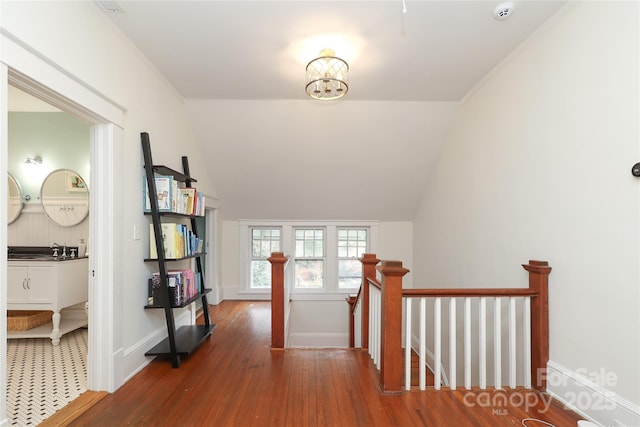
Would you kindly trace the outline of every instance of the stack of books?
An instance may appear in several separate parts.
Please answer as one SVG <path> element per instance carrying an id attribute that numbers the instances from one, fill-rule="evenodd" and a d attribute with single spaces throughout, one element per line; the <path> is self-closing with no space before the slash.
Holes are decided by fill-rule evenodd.
<path id="1" fill-rule="evenodd" d="M 196 236 L 190 228 L 186 224 L 174 223 L 162 223 L 161 226 L 165 259 L 178 259 L 203 253 L 204 241 Z M 150 259 L 157 259 L 158 255 L 153 223 L 150 223 L 150 228 L 149 249 Z"/>
<path id="2" fill-rule="evenodd" d="M 158 210 L 161 212 L 169 212 L 187 215 L 200 216 L 204 216 L 205 212 L 205 202 L 203 193 L 192 187 L 191 188 L 179 187 L 179 182 L 171 176 L 155 176 L 156 198 L 158 202 Z M 148 193 L 148 187 L 145 175 L 143 181 L 143 208 L 145 212 L 151 212 L 151 204 Z"/>
<path id="3" fill-rule="evenodd" d="M 201 277 L 199 273 L 197 274 L 192 270 L 171 270 L 167 272 L 167 283 L 172 306 L 179 306 L 196 297 L 201 293 L 202 288 Z M 158 292 L 163 292 L 161 288 L 160 273 L 156 272 L 152 276 L 149 282 L 149 304 L 153 306 L 155 301 L 159 304 L 167 298 Z"/>

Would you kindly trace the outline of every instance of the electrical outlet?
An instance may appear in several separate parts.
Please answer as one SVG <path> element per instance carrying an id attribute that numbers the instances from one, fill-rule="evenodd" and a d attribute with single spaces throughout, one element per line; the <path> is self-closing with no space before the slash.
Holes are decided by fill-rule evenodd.
<path id="1" fill-rule="evenodd" d="M 134 225 L 133 228 L 133 240 L 140 240 L 140 229 L 138 225 Z"/>

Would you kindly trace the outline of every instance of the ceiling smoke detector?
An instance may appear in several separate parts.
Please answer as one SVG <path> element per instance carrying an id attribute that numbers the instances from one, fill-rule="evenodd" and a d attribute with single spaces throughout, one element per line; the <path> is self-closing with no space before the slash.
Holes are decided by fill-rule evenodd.
<path id="1" fill-rule="evenodd" d="M 497 6 L 494 10 L 494 17 L 495 19 L 500 21 L 502 20 L 506 20 L 511 14 L 513 10 L 513 3 L 509 2 L 505 2 L 507 3 L 502 3 Z"/>

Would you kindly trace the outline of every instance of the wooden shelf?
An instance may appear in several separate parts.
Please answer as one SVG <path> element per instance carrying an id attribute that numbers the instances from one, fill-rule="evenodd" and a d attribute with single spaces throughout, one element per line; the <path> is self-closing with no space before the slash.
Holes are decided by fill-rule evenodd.
<path id="1" fill-rule="evenodd" d="M 168 175 L 179 181 L 184 182 L 190 181 L 191 182 L 197 182 L 197 180 L 193 178 L 166 166 L 162 165 L 153 165 L 152 168 L 155 173 L 162 175 Z"/>
<path id="2" fill-rule="evenodd" d="M 50 320 L 50 322 L 28 330 L 22 331 L 7 331 L 7 339 L 30 338 L 51 338 L 53 328 L 53 324 Z M 63 314 L 61 318 L 59 327 L 60 331 L 60 337 L 63 335 L 80 328 L 89 326 L 87 318 L 65 318 Z"/>
<path id="3" fill-rule="evenodd" d="M 195 218 L 204 218 L 204 216 L 198 215 L 192 215 L 179 213 L 175 212 L 165 211 L 159 211 L 158 214 L 160 216 L 164 216 L 181 217 L 194 219 Z M 151 215 L 154 214 L 150 211 L 145 211 L 144 214 L 147 215 Z"/>
<path id="4" fill-rule="evenodd" d="M 199 253 L 177 259 L 166 259 L 163 244 L 161 216 L 189 218 L 191 232 L 197 237 L 197 219 L 202 216 L 170 212 L 159 212 L 156 196 L 149 199 L 151 210 L 143 213 L 152 217 L 152 229 L 155 240 L 157 259 L 146 258 L 144 262 L 157 262 L 159 271 L 159 285 L 154 291 L 150 285 L 150 292 L 154 299 L 154 304 L 144 306 L 145 309 L 163 309 L 167 327 L 167 338 L 147 352 L 146 356 L 164 356 L 171 357 L 173 368 L 180 368 L 180 355 L 189 354 L 206 338 L 210 335 L 215 328 L 211 323 L 209 317 L 207 295 L 213 290 L 204 288 L 202 292 L 179 305 L 173 306 L 175 288 L 169 288 L 167 262 L 191 259 L 195 259 L 195 272 L 200 276 L 203 287 L 205 282 L 202 256 L 206 253 Z M 155 175 L 171 175 L 174 180 L 184 182 L 185 188 L 191 188 L 191 183 L 197 181 L 190 176 L 188 160 L 186 156 L 182 157 L 183 173 L 162 165 L 154 165 L 152 159 L 149 134 L 144 131 L 141 136 L 147 192 L 150 195 L 156 195 Z M 176 329 L 173 309 L 185 307 L 199 299 L 202 300 L 204 325 L 194 325 L 186 326 Z"/>
<path id="5" fill-rule="evenodd" d="M 204 340 L 211 335 L 216 326 L 214 323 L 209 325 L 195 325 L 183 326 L 177 329 L 175 335 L 176 353 L 179 355 L 190 355 Z M 144 354 L 147 356 L 174 356 L 170 349 L 169 338 L 166 338 Z"/>
<path id="6" fill-rule="evenodd" d="M 181 305 L 172 305 L 171 308 L 181 308 L 185 307 L 199 299 L 200 299 L 205 295 L 211 292 L 213 290 L 211 289 L 204 289 L 203 292 L 193 297 L 187 301 L 182 303 Z M 165 308 L 165 306 L 159 305 L 147 305 L 143 308 L 148 309 L 161 309 Z"/>

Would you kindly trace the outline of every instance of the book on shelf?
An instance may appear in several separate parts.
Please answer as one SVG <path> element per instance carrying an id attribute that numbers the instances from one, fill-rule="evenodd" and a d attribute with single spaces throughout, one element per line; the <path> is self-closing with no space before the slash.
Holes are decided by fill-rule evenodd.
<path id="1" fill-rule="evenodd" d="M 177 259 L 192 256 L 201 253 L 204 245 L 203 240 L 198 238 L 193 231 L 189 229 L 186 224 L 176 223 L 161 223 L 161 232 L 163 240 L 163 244 L 165 259 Z M 149 258 L 154 260 L 158 258 L 153 222 L 150 226 L 149 251 Z"/>
<path id="2" fill-rule="evenodd" d="M 176 213 L 186 215 L 205 216 L 205 201 L 203 193 L 192 187 L 180 187 L 179 182 L 171 176 L 159 176 L 155 176 L 156 193 L 156 199 L 158 203 L 158 211 Z M 151 212 L 151 203 L 148 194 L 148 188 L 146 176 L 143 176 L 143 208 L 144 212 Z"/>
<path id="3" fill-rule="evenodd" d="M 194 210 L 196 206 L 196 198 L 197 193 L 195 188 L 180 188 L 179 190 L 181 198 L 180 202 L 181 209 L 180 213 L 188 215 L 194 215 L 196 214 Z"/>
<path id="4" fill-rule="evenodd" d="M 168 295 L 172 306 L 178 306 L 199 295 L 200 289 L 199 282 L 194 271 L 190 269 L 184 270 L 171 270 L 167 272 L 167 279 Z M 158 292 L 162 292 L 161 286 L 160 273 L 155 271 L 149 281 L 149 301 L 151 305 L 156 304 L 161 304 L 161 301 L 165 301 L 166 297 Z"/>
<path id="5" fill-rule="evenodd" d="M 155 176 L 156 198 L 158 205 L 158 210 L 161 212 L 172 212 L 175 205 L 175 193 L 177 189 L 177 182 L 170 176 Z M 151 205 L 146 176 L 143 177 L 143 194 L 144 212 L 151 212 Z"/>

